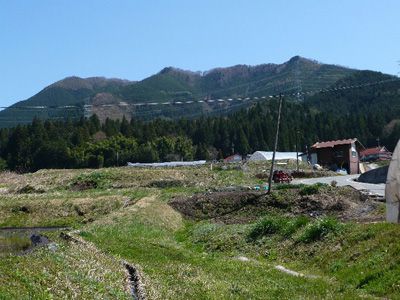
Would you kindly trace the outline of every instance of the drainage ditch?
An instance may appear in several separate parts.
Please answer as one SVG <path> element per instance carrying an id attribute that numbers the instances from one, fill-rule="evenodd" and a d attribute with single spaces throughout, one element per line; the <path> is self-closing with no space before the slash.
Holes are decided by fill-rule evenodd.
<path id="1" fill-rule="evenodd" d="M 122 262 L 128 274 L 128 277 L 130 289 L 131 294 L 135 300 L 142 300 L 146 299 L 145 294 L 144 288 L 142 282 L 141 277 L 138 271 L 137 272 L 137 268 L 130 264 L 125 261 Z"/>
<path id="2" fill-rule="evenodd" d="M 110 257 L 115 262 L 120 264 L 124 267 L 127 278 L 127 283 L 130 292 L 134 300 L 146 300 L 146 295 L 143 282 L 139 271 L 137 267 L 123 260 L 121 261 L 116 260 L 113 256 L 110 256 L 100 250 L 95 246 L 91 243 L 86 241 L 79 237 L 75 236 L 71 233 L 67 233 L 61 232 L 60 237 L 66 240 L 71 242 L 78 243 L 95 251 L 100 252 Z M 76 231 L 72 233 L 77 233 Z"/>

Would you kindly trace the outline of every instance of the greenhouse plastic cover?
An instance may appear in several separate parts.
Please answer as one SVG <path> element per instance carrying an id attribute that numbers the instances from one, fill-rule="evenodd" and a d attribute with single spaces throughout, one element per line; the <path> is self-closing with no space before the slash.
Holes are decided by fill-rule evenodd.
<path id="1" fill-rule="evenodd" d="M 198 161 L 175 161 L 171 162 L 151 163 L 132 163 L 128 162 L 127 165 L 127 166 L 134 167 L 170 167 L 185 166 L 189 166 L 204 165 L 206 162 L 206 160 L 200 160 Z"/>

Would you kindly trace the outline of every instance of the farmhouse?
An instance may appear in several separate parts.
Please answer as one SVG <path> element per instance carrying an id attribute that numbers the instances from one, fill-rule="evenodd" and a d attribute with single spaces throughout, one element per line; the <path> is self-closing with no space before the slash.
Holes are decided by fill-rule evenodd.
<path id="1" fill-rule="evenodd" d="M 360 152 L 360 160 L 364 162 L 367 162 L 379 160 L 390 160 L 392 156 L 392 155 L 391 151 L 390 153 L 387 148 L 383 146 L 384 147 L 380 147 L 368 148 Z"/>
<path id="2" fill-rule="evenodd" d="M 311 146 L 311 153 L 316 153 L 317 157 L 317 163 L 323 166 L 333 170 L 337 170 L 338 168 L 342 168 L 346 169 L 349 174 L 359 174 L 359 152 L 364 149 L 364 146 L 355 138 L 352 139 L 349 139 L 332 141 L 322 142 L 318 142 Z"/>

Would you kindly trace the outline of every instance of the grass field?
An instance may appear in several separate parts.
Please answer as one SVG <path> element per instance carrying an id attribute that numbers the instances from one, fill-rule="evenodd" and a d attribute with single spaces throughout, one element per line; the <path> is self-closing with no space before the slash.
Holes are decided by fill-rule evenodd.
<path id="1" fill-rule="evenodd" d="M 96 170 L 43 170 L 33 174 L 19 175 L 4 172 L 0 192 L 0 227 L 21 226 L 65 226 L 79 230 L 80 237 L 94 244 L 96 250 L 60 239 L 58 230 L 44 233 L 56 247 L 41 246 L 27 254 L 0 252 L 0 299 L 43 299 L 64 298 L 87 299 L 127 299 L 131 297 L 126 286 L 126 275 L 119 260 L 126 260 L 137 266 L 142 274 L 148 299 L 351 299 L 400 298 L 400 226 L 382 222 L 372 223 L 342 222 L 335 217 L 342 215 L 311 217 L 292 208 L 291 199 L 304 199 L 310 202 L 327 197 L 342 198 L 349 194 L 344 188 L 319 187 L 312 189 L 297 187 L 285 187 L 276 191 L 271 198 L 265 198 L 261 208 L 251 199 L 233 212 L 228 211 L 229 202 L 220 204 L 212 202 L 194 202 L 193 207 L 202 211 L 202 219 L 193 219 L 175 210 L 169 203 L 173 199 L 185 199 L 197 194 L 211 195 L 232 186 L 239 186 L 243 189 L 263 184 L 258 175 L 265 166 L 257 165 L 244 170 L 237 168 L 224 169 L 206 166 L 195 168 L 151 169 L 116 168 Z M 275 269 L 279 265 L 300 272 L 305 276 L 293 276 Z M 383 205 L 377 203 L 373 214 L 384 214 Z M 0 244 L 6 240 L 0 230 Z M 221 214 L 217 219 L 208 210 Z"/>

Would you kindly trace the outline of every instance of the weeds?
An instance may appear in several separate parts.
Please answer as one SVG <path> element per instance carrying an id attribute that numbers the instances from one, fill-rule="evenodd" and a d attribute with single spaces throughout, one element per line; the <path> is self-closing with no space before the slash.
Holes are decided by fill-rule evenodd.
<path id="1" fill-rule="evenodd" d="M 321 188 L 329 186 L 326 184 L 321 183 L 317 183 L 315 184 L 301 187 L 299 193 L 303 196 L 317 194 L 320 190 Z"/>
<path id="2" fill-rule="evenodd" d="M 248 237 L 251 240 L 255 240 L 266 235 L 271 234 L 275 234 L 282 231 L 285 225 L 285 221 L 283 218 L 275 216 L 267 216 L 258 221 L 249 232 Z"/>
<path id="3" fill-rule="evenodd" d="M 254 241 L 262 237 L 267 235 L 278 234 L 287 238 L 291 236 L 300 228 L 306 225 L 309 221 L 307 217 L 302 216 L 294 218 L 285 217 L 279 216 L 266 216 L 254 224 L 247 236 L 249 241 Z"/>
<path id="4" fill-rule="evenodd" d="M 288 184 L 282 183 L 284 184 L 279 184 L 274 187 L 275 190 L 282 190 L 293 189 L 297 189 L 301 188 L 305 186 L 304 184 Z"/>
<path id="5" fill-rule="evenodd" d="M 95 189 L 104 188 L 110 184 L 110 177 L 107 173 L 101 172 L 91 172 L 93 173 L 79 175 L 73 179 L 71 186 L 73 190 L 80 190 Z"/>
<path id="6" fill-rule="evenodd" d="M 293 218 L 288 221 L 287 222 L 283 231 L 283 235 L 286 237 L 290 237 L 299 229 L 303 227 L 309 223 L 309 219 L 307 217 L 303 216 L 298 216 L 300 217 Z"/>
<path id="7" fill-rule="evenodd" d="M 304 228 L 300 235 L 295 240 L 299 242 L 308 243 L 316 241 L 321 239 L 330 233 L 338 232 L 342 226 L 336 219 L 328 217 L 316 220 L 317 221 L 310 222 L 308 218 L 304 216 L 294 217 L 294 218 L 278 216 L 266 216 L 254 224 L 247 235 L 248 241 L 254 241 L 268 235 L 272 235 L 277 234 L 283 237 L 288 238 L 292 237 L 299 229 Z"/>
<path id="8" fill-rule="evenodd" d="M 308 243 L 316 241 L 321 239 L 330 233 L 334 233 L 340 231 L 342 225 L 335 219 L 330 217 L 327 217 L 316 220 L 314 223 L 309 223 L 305 228 L 303 232 L 298 239 L 299 242 Z"/>

